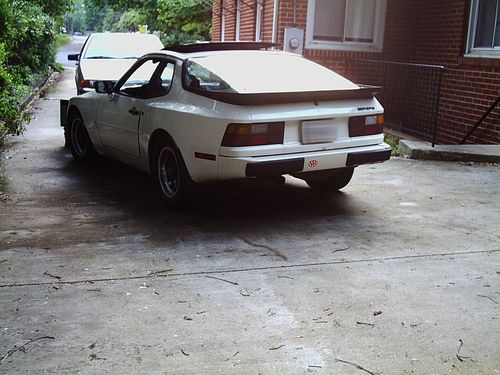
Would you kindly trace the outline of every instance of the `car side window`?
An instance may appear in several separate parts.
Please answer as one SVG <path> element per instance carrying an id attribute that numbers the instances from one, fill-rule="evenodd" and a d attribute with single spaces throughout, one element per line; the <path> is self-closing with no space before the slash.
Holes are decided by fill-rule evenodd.
<path id="1" fill-rule="evenodd" d="M 147 60 L 136 69 L 122 85 L 120 91 L 125 95 L 143 98 L 151 98 L 165 95 L 169 92 L 172 80 L 174 69 L 174 64 L 160 59 L 155 58 L 153 59 Z"/>
<path id="2" fill-rule="evenodd" d="M 163 69 L 160 76 L 161 78 L 163 88 L 164 86 L 167 90 L 169 90 L 172 82 L 174 72 L 175 64 L 171 62 L 167 62 L 167 63 Z"/>

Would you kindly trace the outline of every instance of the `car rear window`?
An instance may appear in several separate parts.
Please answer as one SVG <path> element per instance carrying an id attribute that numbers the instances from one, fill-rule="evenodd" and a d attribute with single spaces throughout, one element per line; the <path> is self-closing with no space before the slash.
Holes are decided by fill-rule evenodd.
<path id="1" fill-rule="evenodd" d="M 232 51 L 190 58 L 185 61 L 184 74 L 184 84 L 189 88 L 217 92 L 252 93 L 275 93 L 344 90 L 358 89 L 358 86 L 334 72 L 322 66 L 300 56 L 281 52 L 269 51 Z"/>
<path id="2" fill-rule="evenodd" d="M 90 59 L 109 58 L 132 59 L 137 59 L 146 53 L 159 50 L 163 48 L 163 45 L 157 36 L 149 34 L 118 34 L 108 33 L 110 34 L 97 35 L 93 36 L 89 43 L 88 47 L 84 54 L 83 58 Z"/>

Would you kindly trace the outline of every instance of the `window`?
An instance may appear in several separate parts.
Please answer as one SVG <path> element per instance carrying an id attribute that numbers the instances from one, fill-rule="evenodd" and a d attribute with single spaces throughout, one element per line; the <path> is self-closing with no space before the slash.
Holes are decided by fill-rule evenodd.
<path id="1" fill-rule="evenodd" d="M 145 60 L 135 71 L 133 71 L 130 75 L 122 85 L 121 84 L 120 91 L 125 95 L 143 98 L 151 98 L 165 95 L 169 92 L 174 72 L 174 64 L 157 58 Z"/>
<path id="2" fill-rule="evenodd" d="M 159 38 L 151 34 L 120 34 L 107 33 L 90 36 L 88 46 L 83 57 L 87 59 L 118 58 L 116 59 L 136 59 L 148 52 L 162 49 L 163 46 Z"/>
<path id="3" fill-rule="evenodd" d="M 209 91 L 234 92 L 228 84 L 216 74 L 202 65 L 195 62 L 191 59 L 189 59 L 184 62 L 184 69 L 183 82 L 186 87 L 198 90 Z"/>
<path id="4" fill-rule="evenodd" d="M 468 43 L 468 52 L 472 55 L 495 57 L 500 57 L 500 0 L 472 0 L 471 4 Z"/>
<path id="5" fill-rule="evenodd" d="M 229 54 L 210 55 L 190 58 L 184 61 L 183 78 L 183 84 L 186 89 L 192 89 L 201 95 L 205 92 L 216 92 L 249 94 L 306 92 L 338 90 L 356 89 L 359 87 L 330 70 L 320 65 L 296 55 L 289 55 L 281 52 L 259 51 L 234 51 Z"/>
<path id="6" fill-rule="evenodd" d="M 308 0 L 308 16 L 306 34 L 306 48 L 331 49 L 359 51 L 381 51 L 382 47 L 385 18 L 386 0 Z"/>

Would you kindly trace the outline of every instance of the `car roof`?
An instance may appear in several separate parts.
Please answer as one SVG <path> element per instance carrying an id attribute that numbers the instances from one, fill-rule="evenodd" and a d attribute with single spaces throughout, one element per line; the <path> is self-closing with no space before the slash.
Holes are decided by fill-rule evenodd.
<path id="1" fill-rule="evenodd" d="M 275 49 L 278 45 L 274 43 L 250 42 L 222 42 L 204 43 L 199 43 L 166 47 L 160 51 L 149 53 L 144 56 L 153 55 L 165 55 L 174 57 L 181 60 L 194 57 L 204 57 L 224 54 L 225 55 L 237 55 L 243 53 L 252 53 L 250 52 L 263 53 L 267 52 L 269 53 L 289 55 L 291 56 L 295 54 Z"/>
<path id="2" fill-rule="evenodd" d="M 158 37 L 154 34 L 149 34 L 134 32 L 94 32 L 89 35 L 91 36 L 111 36 L 109 37 L 118 36 L 133 36 L 131 37 L 137 36 L 141 36 L 152 37 L 150 36 Z"/>

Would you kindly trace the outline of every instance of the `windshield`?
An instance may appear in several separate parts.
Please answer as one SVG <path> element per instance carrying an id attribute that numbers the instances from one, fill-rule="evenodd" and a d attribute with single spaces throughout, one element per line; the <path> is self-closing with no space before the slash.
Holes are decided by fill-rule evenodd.
<path id="1" fill-rule="evenodd" d="M 274 51 L 233 51 L 229 52 L 190 58 L 185 62 L 185 69 L 184 84 L 189 87 L 209 91 L 247 93 L 275 93 L 321 91 L 358 89 L 359 87 L 336 73 L 322 66 L 300 56 Z"/>
<path id="2" fill-rule="evenodd" d="M 163 46 L 159 38 L 154 35 L 148 34 L 118 34 L 108 33 L 110 34 L 94 35 L 90 41 L 87 49 L 84 54 L 83 58 L 88 59 L 116 58 L 119 59 L 137 59 L 146 53 L 159 50 L 163 48 Z"/>

